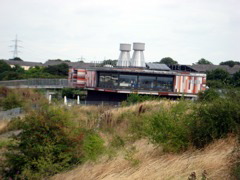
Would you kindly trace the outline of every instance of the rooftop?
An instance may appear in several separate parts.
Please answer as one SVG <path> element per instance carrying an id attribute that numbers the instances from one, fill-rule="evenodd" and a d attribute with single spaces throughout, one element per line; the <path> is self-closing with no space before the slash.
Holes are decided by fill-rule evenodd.
<path id="1" fill-rule="evenodd" d="M 43 66 L 43 64 L 39 62 L 34 62 L 24 61 L 10 60 L 2 60 L 5 61 L 7 64 L 12 65 L 27 66 L 32 66 L 30 67 L 35 66 Z"/>

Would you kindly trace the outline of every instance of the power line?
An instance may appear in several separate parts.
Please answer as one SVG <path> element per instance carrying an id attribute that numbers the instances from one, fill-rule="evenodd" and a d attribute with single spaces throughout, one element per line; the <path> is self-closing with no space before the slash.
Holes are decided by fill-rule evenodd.
<path id="1" fill-rule="evenodd" d="M 20 40 L 18 40 L 17 34 L 15 40 L 11 40 L 15 43 L 13 44 L 15 45 L 9 46 L 14 48 L 14 50 L 10 52 L 13 52 L 13 58 L 14 58 L 18 57 L 18 53 L 20 53 L 19 49 L 18 51 L 19 47 L 23 47 L 21 46 L 19 46 L 19 42 L 23 42 Z"/>

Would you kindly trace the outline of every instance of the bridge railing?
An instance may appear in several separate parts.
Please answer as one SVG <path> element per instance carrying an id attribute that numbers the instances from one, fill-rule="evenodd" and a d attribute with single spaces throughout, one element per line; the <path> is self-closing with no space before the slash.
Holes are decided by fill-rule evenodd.
<path id="1" fill-rule="evenodd" d="M 14 80 L 4 81 L 0 81 L 0 86 L 13 87 L 19 87 L 34 88 L 32 87 L 38 88 L 43 87 L 41 88 L 48 87 L 60 87 L 58 88 L 65 87 L 70 87 L 71 85 L 68 80 L 69 79 L 26 79 L 22 80 Z"/>

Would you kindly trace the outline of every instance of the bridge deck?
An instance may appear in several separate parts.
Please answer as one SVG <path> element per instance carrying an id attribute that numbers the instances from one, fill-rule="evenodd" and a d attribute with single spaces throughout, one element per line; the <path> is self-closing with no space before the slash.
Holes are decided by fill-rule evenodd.
<path id="1" fill-rule="evenodd" d="M 0 81 L 0 86 L 3 86 L 11 88 L 29 88 L 54 89 L 62 88 L 67 87 L 72 87 L 68 80 L 69 79 L 26 79 L 22 80 L 14 80 L 4 81 Z"/>

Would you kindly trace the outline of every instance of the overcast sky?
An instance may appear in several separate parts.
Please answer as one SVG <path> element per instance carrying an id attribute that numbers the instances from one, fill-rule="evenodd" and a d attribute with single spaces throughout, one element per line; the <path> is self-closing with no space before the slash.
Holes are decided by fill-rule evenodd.
<path id="1" fill-rule="evenodd" d="M 0 0 L 0 59 L 7 59 L 12 58 L 11 47 L 8 47 L 14 43 L 11 40 L 15 39 L 16 33 L 22 42 L 19 57 L 27 61 L 44 62 L 49 59 L 60 59 L 76 61 L 82 57 L 87 61 L 99 61 L 105 59 L 117 59 L 119 55 L 119 43 L 125 43 L 142 42 L 146 43 L 144 52 L 146 61 L 158 61 L 164 57 L 171 57 L 182 64 L 192 64 L 202 58 L 209 60 L 215 64 L 228 60 L 240 61 L 240 0 L 134 0 Z"/>

